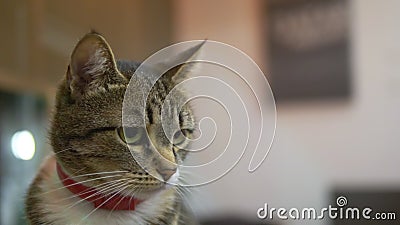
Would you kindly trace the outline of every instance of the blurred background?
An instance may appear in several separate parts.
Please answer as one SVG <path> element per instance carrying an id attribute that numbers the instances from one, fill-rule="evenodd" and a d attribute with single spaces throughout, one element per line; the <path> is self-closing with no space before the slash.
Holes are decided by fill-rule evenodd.
<path id="1" fill-rule="evenodd" d="M 0 0 L 0 157 L 1 225 L 26 224 L 23 213 L 23 196 L 43 157 L 51 151 L 46 136 L 57 84 L 64 75 L 71 51 L 79 39 L 92 28 L 105 35 L 117 58 L 141 61 L 163 47 L 181 41 L 206 38 L 233 45 L 248 54 L 261 68 L 270 82 L 277 101 L 277 128 L 274 144 L 264 164 L 254 173 L 247 173 L 248 162 L 242 162 L 224 178 L 193 191 L 203 197 L 193 197 L 191 205 L 198 217 L 207 224 L 226 224 L 229 218 L 232 224 L 255 224 L 259 223 L 284 224 L 360 224 L 354 221 L 309 220 L 304 221 L 282 220 L 262 221 L 256 218 L 256 211 L 266 203 L 272 207 L 309 207 L 322 208 L 335 201 L 337 195 L 346 195 L 351 204 L 371 205 L 384 211 L 396 211 L 400 217 L 400 84 L 400 13 L 400 1 L 394 0 L 266 0 L 234 1 L 222 0 L 118 1 L 90 1 L 18 0 L 12 1 Z M 397 224 L 392 221 L 365 222 L 361 224 Z"/>

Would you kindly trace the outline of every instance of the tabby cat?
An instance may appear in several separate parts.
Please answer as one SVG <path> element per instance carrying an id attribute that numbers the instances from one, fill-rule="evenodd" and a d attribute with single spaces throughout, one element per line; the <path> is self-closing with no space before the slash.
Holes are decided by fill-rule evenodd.
<path id="1" fill-rule="evenodd" d="M 179 144 L 179 148 L 165 136 L 161 124 L 161 107 L 167 95 L 190 71 L 185 63 L 168 70 L 155 84 L 151 89 L 143 115 L 138 112 L 138 117 L 144 116 L 145 127 L 130 126 L 122 128 L 122 112 L 124 95 L 131 77 L 138 90 L 142 87 L 151 85 L 146 77 L 152 74 L 133 74 L 140 64 L 133 62 L 115 60 L 111 48 L 103 37 L 93 31 L 85 35 L 77 44 L 72 54 L 66 74 L 57 91 L 54 115 L 50 130 L 50 140 L 54 153 L 45 160 L 29 189 L 26 200 L 26 211 L 28 220 L 31 225 L 48 224 L 56 225 L 77 224 L 109 225 L 156 224 L 193 224 L 192 218 L 184 206 L 176 186 L 167 184 L 180 178 L 177 164 L 185 159 L 186 152 L 183 148 L 195 129 L 193 114 L 188 104 L 178 108 L 173 101 L 169 103 L 173 114 L 171 118 L 177 118 L 181 131 L 173 137 Z M 140 158 L 151 159 L 152 165 L 144 171 L 134 158 L 135 153 Z M 175 57 L 190 57 L 198 51 L 200 47 L 194 47 Z M 143 104 L 132 98 L 129 103 L 133 110 Z M 184 91 L 179 91 L 175 94 L 174 99 L 185 99 Z M 173 164 L 160 161 L 155 155 L 161 155 Z M 157 178 L 149 174 L 158 174 Z"/>

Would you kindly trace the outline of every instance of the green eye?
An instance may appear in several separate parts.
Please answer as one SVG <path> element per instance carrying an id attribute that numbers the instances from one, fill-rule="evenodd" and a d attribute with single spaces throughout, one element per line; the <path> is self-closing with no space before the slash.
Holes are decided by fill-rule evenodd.
<path id="1" fill-rule="evenodd" d="M 186 139 L 186 137 L 183 132 L 184 131 L 178 131 L 174 134 L 173 139 L 173 144 L 176 145 L 182 144 Z"/>
<path id="2" fill-rule="evenodd" d="M 127 144 L 134 145 L 140 143 L 141 139 L 142 141 L 143 134 L 144 132 L 142 128 L 134 127 L 126 127 L 124 133 L 124 128 L 122 127 L 118 127 L 117 129 L 117 133 L 120 139 Z"/>

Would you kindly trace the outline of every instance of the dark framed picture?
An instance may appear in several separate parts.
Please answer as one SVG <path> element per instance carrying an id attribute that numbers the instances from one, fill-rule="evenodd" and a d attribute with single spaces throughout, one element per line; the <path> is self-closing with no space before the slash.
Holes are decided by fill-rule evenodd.
<path id="1" fill-rule="evenodd" d="M 269 64 L 268 69 L 274 93 L 277 101 L 337 98 L 344 99 L 349 97 L 351 91 L 350 78 L 350 60 L 349 49 L 350 41 L 348 15 L 348 2 L 344 0 L 272 0 L 267 3 L 266 24 L 266 30 L 269 46 L 268 52 Z"/>

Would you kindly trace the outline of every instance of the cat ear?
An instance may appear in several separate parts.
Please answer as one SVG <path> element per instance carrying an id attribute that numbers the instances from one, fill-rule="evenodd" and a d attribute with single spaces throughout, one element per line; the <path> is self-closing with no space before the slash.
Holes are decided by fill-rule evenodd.
<path id="1" fill-rule="evenodd" d="M 93 33 L 86 34 L 78 43 L 73 51 L 67 73 L 67 79 L 71 92 L 72 98 L 79 98 L 87 92 L 92 91 L 104 85 L 109 79 L 113 75 L 117 73 L 116 65 L 112 51 L 105 39 L 101 35 L 91 32 Z"/>
<path id="2" fill-rule="evenodd" d="M 183 80 L 187 77 L 189 71 L 193 69 L 194 66 L 195 68 L 196 63 L 194 62 L 190 63 L 190 61 L 194 59 L 199 54 L 200 50 L 207 40 L 204 40 L 203 42 L 182 52 L 175 57 L 174 58 L 171 62 L 168 62 L 169 65 L 177 64 L 173 62 L 185 62 L 181 64 L 172 68 L 165 73 L 165 76 L 169 79 L 174 83 L 178 83 Z"/>

